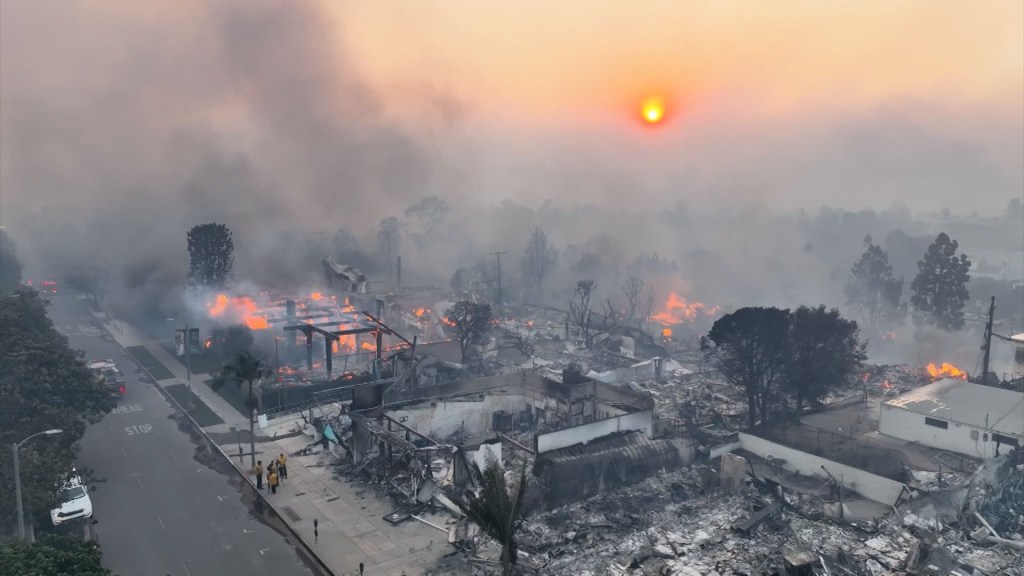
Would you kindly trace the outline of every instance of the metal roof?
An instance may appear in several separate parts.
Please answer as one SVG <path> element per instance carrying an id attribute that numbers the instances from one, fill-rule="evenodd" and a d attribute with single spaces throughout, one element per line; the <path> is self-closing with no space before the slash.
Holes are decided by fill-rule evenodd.
<path id="1" fill-rule="evenodd" d="M 943 379 L 901 395 L 884 403 L 885 406 L 903 409 L 930 417 L 992 430 L 1001 434 L 1024 437 L 1024 393 L 971 383 L 960 379 Z"/>

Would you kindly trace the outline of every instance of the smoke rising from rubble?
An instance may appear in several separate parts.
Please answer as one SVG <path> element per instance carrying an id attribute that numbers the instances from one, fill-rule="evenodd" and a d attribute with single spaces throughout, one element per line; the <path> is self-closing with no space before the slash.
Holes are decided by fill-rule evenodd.
<path id="1" fill-rule="evenodd" d="M 503 132 L 501 119 L 474 116 L 467 80 L 443 77 L 442 66 L 423 74 L 435 84 L 412 79 L 415 118 L 392 115 L 394 88 L 373 83 L 359 69 L 373 67 L 372 54 L 356 53 L 348 43 L 344 9 L 317 2 L 185 1 L 158 5 L 70 3 L 55 11 L 43 3 L 6 3 L 0 25 L 3 154 L 1 168 L 4 222 L 26 257 L 41 257 L 55 270 L 96 265 L 110 273 L 108 300 L 120 314 L 157 321 L 178 314 L 187 263 L 185 231 L 198 223 L 224 221 L 235 234 L 237 277 L 262 289 L 305 289 L 319 278 L 319 262 L 339 226 L 352 232 L 370 258 L 378 257 L 377 223 L 430 194 L 439 195 L 452 206 L 445 234 L 425 240 L 410 222 L 396 252 L 403 256 L 407 284 L 447 284 L 456 267 L 491 261 L 489 251 L 506 250 L 503 282 L 512 295 L 519 280 L 519 258 L 531 228 L 542 225 L 563 256 L 551 284 L 555 299 L 564 303 L 576 279 L 594 276 L 601 298 L 619 299 L 624 277 L 641 273 L 662 303 L 672 290 L 725 310 L 744 305 L 843 304 L 842 285 L 867 233 L 880 242 L 894 229 L 922 237 L 936 232 L 899 207 L 836 227 L 817 213 L 819 203 L 850 207 L 898 199 L 918 210 L 940 210 L 974 188 L 1001 200 L 980 212 L 998 211 L 1021 186 L 1019 111 L 1008 122 L 997 113 L 964 112 L 961 125 L 925 129 L 937 108 L 911 113 L 900 106 L 840 120 L 813 115 L 791 125 L 743 126 L 731 117 L 736 101 L 727 97 L 686 119 L 681 134 L 646 158 L 641 137 L 619 138 L 612 123 L 599 121 L 582 134 L 565 128 Z M 657 255 L 666 262 L 661 270 L 635 269 L 637 255 Z M 573 270 L 583 254 L 598 256 L 598 269 Z M 986 124 L 991 137 L 980 137 L 967 126 Z"/>

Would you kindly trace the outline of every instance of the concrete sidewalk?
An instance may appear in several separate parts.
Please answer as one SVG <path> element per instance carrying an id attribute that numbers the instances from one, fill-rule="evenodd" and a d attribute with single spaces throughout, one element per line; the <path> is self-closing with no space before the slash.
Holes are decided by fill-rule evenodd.
<path id="1" fill-rule="evenodd" d="M 364 565 L 366 575 L 414 575 L 447 573 L 440 565 L 441 557 L 452 550 L 447 541 L 447 532 L 413 519 L 394 527 L 382 518 L 395 510 L 386 496 L 379 496 L 373 487 L 334 477 L 335 456 L 324 453 L 307 456 L 293 455 L 312 442 L 312 438 L 301 433 L 302 419 L 295 418 L 272 421 L 265 430 L 255 427 L 257 458 L 265 463 L 283 453 L 287 455 L 287 477 L 274 495 L 264 486 L 264 498 L 336 575 L 358 574 L 360 562 Z M 196 398 L 208 406 L 225 423 L 203 428 L 209 438 L 217 444 L 233 464 L 250 482 L 254 483 L 249 456 L 239 461 L 235 429 L 248 431 L 249 421 L 205 383 L 203 375 L 192 374 L 192 391 Z M 156 381 L 163 387 L 186 383 L 186 368 L 158 344 L 141 338 L 126 322 L 104 321 L 105 329 L 124 347 L 143 346 L 173 374 L 175 378 Z M 447 527 L 452 520 L 448 514 L 435 514 L 423 518 L 439 527 Z M 318 521 L 319 538 L 314 536 L 314 519 Z M 242 448 L 248 452 L 247 436 Z"/>

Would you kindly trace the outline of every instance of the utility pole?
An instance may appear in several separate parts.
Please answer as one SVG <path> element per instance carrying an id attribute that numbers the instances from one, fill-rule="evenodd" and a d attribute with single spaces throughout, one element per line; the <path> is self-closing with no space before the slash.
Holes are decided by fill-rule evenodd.
<path id="1" fill-rule="evenodd" d="M 496 251 L 491 254 L 496 256 L 497 262 L 497 297 L 498 313 L 499 317 L 503 317 L 503 300 L 501 278 L 501 272 L 500 257 L 503 255 L 508 253 L 504 251 Z"/>
<path id="2" fill-rule="evenodd" d="M 187 411 L 192 412 L 194 409 L 194 404 L 192 386 L 192 376 L 190 359 L 192 346 L 190 329 L 188 321 L 185 321 L 185 337 L 186 359 L 187 379 L 188 401 Z"/>
<path id="3" fill-rule="evenodd" d="M 395 231 L 382 228 L 379 233 L 379 235 L 383 235 L 385 239 L 387 254 L 389 281 L 393 283 L 394 281 L 393 265 L 392 260 L 392 245 L 391 238 Z"/>
<path id="4" fill-rule="evenodd" d="M 987 385 L 988 381 L 992 335 L 994 316 L 994 311 L 996 306 L 994 297 L 992 295 L 985 329 L 984 340 L 982 348 L 984 353 L 983 358 L 981 382 L 982 385 Z"/>

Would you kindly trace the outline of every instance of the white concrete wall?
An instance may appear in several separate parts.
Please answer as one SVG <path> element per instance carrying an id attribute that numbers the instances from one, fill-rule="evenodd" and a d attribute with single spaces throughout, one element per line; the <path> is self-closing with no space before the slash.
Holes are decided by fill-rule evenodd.
<path id="1" fill-rule="evenodd" d="M 623 415 L 545 434 L 536 437 L 537 449 L 538 454 L 578 444 L 585 444 L 594 439 L 616 432 L 639 430 L 644 432 L 649 438 L 653 436 L 653 411 L 648 410 L 635 413 Z"/>
<path id="2" fill-rule="evenodd" d="M 763 458 L 770 457 L 786 461 L 782 469 L 808 476 L 815 476 L 825 481 L 828 477 L 821 469 L 822 465 L 847 488 L 875 501 L 889 505 L 894 504 L 904 487 L 902 483 L 862 470 L 788 447 L 742 432 L 739 435 L 742 448 Z"/>
<path id="3" fill-rule="evenodd" d="M 464 428 L 467 435 L 475 435 L 483 433 L 491 429 L 492 421 L 492 413 L 501 410 L 508 412 L 517 413 L 525 409 L 528 402 L 534 403 L 522 395 L 511 395 L 493 394 L 476 401 L 438 401 L 435 406 L 425 404 L 410 406 L 405 409 L 387 411 L 390 416 L 422 434 L 441 440 Z"/>
<path id="4" fill-rule="evenodd" d="M 940 449 L 980 458 L 994 457 L 996 445 L 989 432 L 980 427 L 947 421 L 948 428 L 944 429 L 925 424 L 925 415 L 913 412 L 901 408 L 882 404 L 879 429 L 882 434 Z M 1010 447 L 1002 444 L 1000 454 L 1006 454 Z M 977 439 L 972 439 L 971 431 L 977 432 Z"/>

